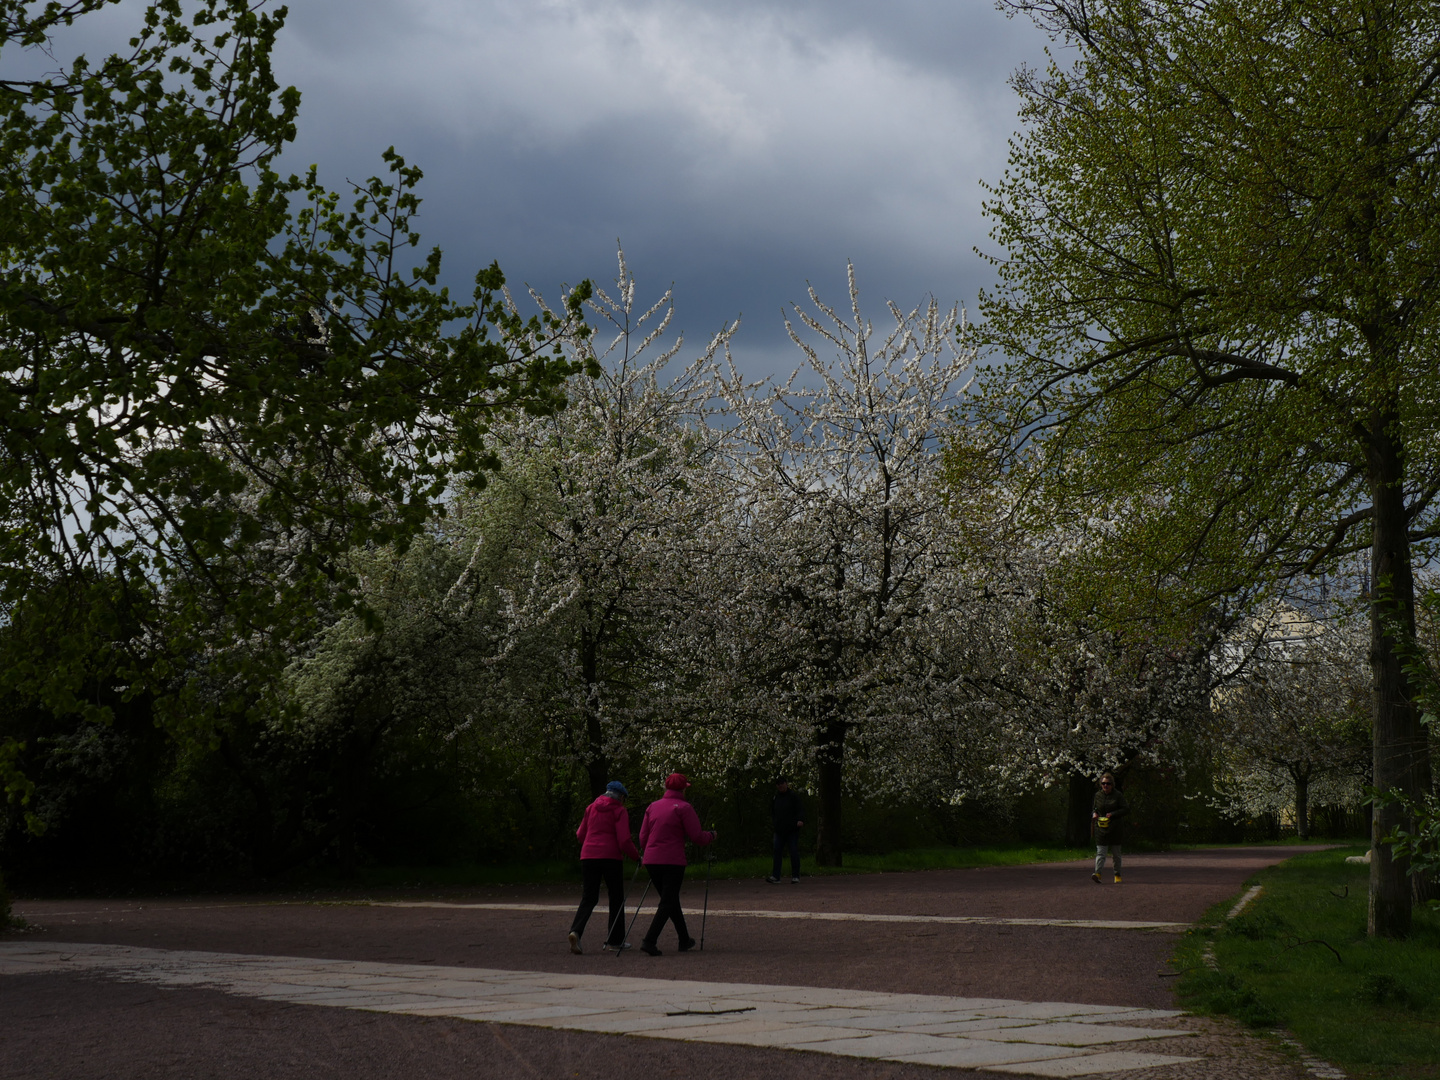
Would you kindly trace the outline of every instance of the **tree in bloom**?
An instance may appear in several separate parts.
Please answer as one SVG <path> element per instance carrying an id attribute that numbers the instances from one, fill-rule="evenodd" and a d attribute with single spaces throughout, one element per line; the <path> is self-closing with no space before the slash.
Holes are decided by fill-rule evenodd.
<path id="1" fill-rule="evenodd" d="M 841 864 L 841 799 L 848 756 L 916 712 L 904 702 L 930 677 L 915 645 L 927 621 L 951 604 L 957 581 L 938 443 L 960 402 L 975 356 L 964 343 L 962 316 L 931 300 L 908 312 L 889 304 L 891 324 L 879 335 L 861 313 L 853 266 L 849 268 L 849 315 L 828 307 L 810 290 L 814 313 L 796 307 L 786 326 L 804 361 L 785 383 L 746 383 L 732 363 L 716 373 L 715 390 L 734 420 L 727 446 L 733 528 L 730 553 L 736 567 L 724 604 L 742 617 L 753 646 L 744 659 L 747 690 L 732 686 L 732 705 L 756 719 L 755 737 L 779 760 L 805 758 L 819 785 L 817 860 L 823 865 Z"/>
<path id="2" fill-rule="evenodd" d="M 1310 836 L 1310 807 L 1318 802 L 1352 803 L 1361 801 L 1369 773 L 1370 728 L 1368 715 L 1370 688 L 1365 630 L 1352 619 L 1336 616 L 1325 618 L 1278 602 L 1243 630 L 1243 637 L 1222 651 L 1230 670 L 1219 674 L 1224 680 L 1213 694 L 1214 736 L 1222 764 L 1219 809 L 1236 818 L 1291 811 L 1300 838 Z"/>
<path id="3" fill-rule="evenodd" d="M 990 495 L 1001 507 L 991 513 L 997 524 L 985 545 L 971 548 L 971 578 L 984 585 L 972 603 L 971 626 L 988 625 L 993 728 L 988 734 L 995 773 L 1010 790 L 1065 782 L 1070 790 L 1066 839 L 1076 844 L 1086 841 L 1095 780 L 1104 770 L 1124 771 L 1134 765 L 1176 767 L 1185 734 L 1199 734 L 1207 714 L 1209 627 L 1162 618 L 1109 592 L 1100 604 L 1091 592 L 1095 578 L 1084 532 L 1064 524 L 1044 526 L 1029 515 L 1015 515 L 1014 490 L 1026 482 L 1022 470 L 991 481 Z"/>
<path id="4" fill-rule="evenodd" d="M 667 712 L 669 626 L 688 591 L 686 574 L 697 535 L 716 514 L 712 499 L 720 431 L 706 423 L 710 388 L 706 373 L 737 327 L 722 328 L 695 360 L 675 374 L 668 370 L 683 348 L 683 337 L 666 342 L 674 314 L 671 291 L 642 312 L 635 307 L 635 282 L 621 251 L 614 293 L 599 288 L 589 304 L 609 342 L 597 350 L 590 337 L 575 336 L 568 341 L 576 364 L 598 372 L 594 377 L 576 377 L 566 385 L 567 408 L 539 415 L 516 414 L 490 431 L 503 467 L 481 500 L 505 499 L 519 512 L 514 525 L 525 535 L 508 538 L 533 554 L 527 572 L 508 584 L 505 658 L 495 669 L 498 678 L 541 664 L 541 682 L 528 677 L 507 682 L 511 692 L 529 694 L 525 687 L 546 687 L 529 705 L 570 735 L 565 752 L 583 764 L 593 793 L 603 792 L 615 754 L 634 755 L 640 748 L 640 730 Z M 494 541 L 477 534 L 476 546 Z"/>

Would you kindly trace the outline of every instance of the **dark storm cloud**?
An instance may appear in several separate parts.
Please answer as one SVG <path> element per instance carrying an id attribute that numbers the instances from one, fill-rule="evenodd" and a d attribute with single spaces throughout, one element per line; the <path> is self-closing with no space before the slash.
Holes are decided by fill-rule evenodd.
<path id="1" fill-rule="evenodd" d="M 476 269 L 497 258 L 512 281 L 527 281 L 553 297 L 562 282 L 613 277 L 615 239 L 622 240 L 644 297 L 675 284 L 679 321 L 694 344 L 743 311 L 737 354 L 755 374 L 793 365 L 779 313 L 786 301 L 803 300 L 807 279 L 837 304 L 843 301 L 845 259 L 853 259 L 872 313 L 888 298 L 911 305 L 926 294 L 971 305 L 992 272 L 971 250 L 987 246 L 979 180 L 1001 176 L 1017 108 L 1005 79 L 1018 64 L 1043 60 L 1044 37 L 1025 20 L 1008 20 L 984 0 L 793 0 L 789 3 L 616 0 L 294 0 L 276 57 L 278 76 L 304 93 L 299 138 L 285 160 L 295 170 L 317 161 L 331 186 L 379 171 L 379 153 L 389 144 L 424 169 L 424 241 L 444 247 L 448 283 L 464 288 Z M 92 21 L 81 44 L 91 52 L 132 25 L 139 5 L 130 1 Z"/>
<path id="2" fill-rule="evenodd" d="M 299 0 L 279 54 L 280 75 L 304 91 L 301 136 L 291 162 L 320 161 L 331 182 L 374 172 L 380 149 L 391 144 L 425 169 L 424 237 L 443 246 L 452 283 L 497 257 L 508 274 L 554 296 L 561 281 L 613 277 L 615 241 L 622 240 L 644 296 L 675 282 L 679 322 L 695 343 L 743 311 L 737 354 L 756 373 L 792 364 L 778 311 L 787 300 L 803 300 L 807 279 L 836 302 L 843 300 L 845 259 L 853 258 L 872 311 L 886 298 L 912 304 L 926 294 L 970 304 L 991 273 L 971 249 L 986 244 L 979 180 L 1001 175 L 1016 106 L 1005 79 L 1018 64 L 1042 60 L 1043 37 L 1024 20 L 1009 21 L 986 1 L 949 3 L 932 0 L 711 4 L 633 0 L 528 0 Z"/>

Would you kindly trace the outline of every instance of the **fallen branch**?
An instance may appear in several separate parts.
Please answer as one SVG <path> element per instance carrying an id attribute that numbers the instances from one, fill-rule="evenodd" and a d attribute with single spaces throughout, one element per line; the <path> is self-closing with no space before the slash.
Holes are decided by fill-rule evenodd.
<path id="1" fill-rule="evenodd" d="M 1343 964 L 1343 959 L 1337 950 L 1327 942 L 1321 939 L 1309 939 L 1298 941 L 1285 948 L 1288 950 L 1304 945 L 1311 945 L 1316 944 L 1321 945 L 1328 949 L 1335 957 L 1338 963 Z"/>

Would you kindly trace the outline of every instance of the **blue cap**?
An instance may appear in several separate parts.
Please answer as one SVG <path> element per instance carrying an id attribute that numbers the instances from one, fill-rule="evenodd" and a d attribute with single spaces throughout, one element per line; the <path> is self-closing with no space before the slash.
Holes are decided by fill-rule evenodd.
<path id="1" fill-rule="evenodd" d="M 628 797 L 628 791 L 624 785 L 618 781 L 612 781 L 607 784 L 606 790 L 606 794 L 615 795 L 622 797 Z"/>

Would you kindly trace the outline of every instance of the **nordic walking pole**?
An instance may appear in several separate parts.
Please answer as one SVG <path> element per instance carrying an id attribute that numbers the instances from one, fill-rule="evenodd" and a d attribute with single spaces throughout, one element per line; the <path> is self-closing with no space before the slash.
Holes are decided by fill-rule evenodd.
<path id="1" fill-rule="evenodd" d="M 707 870 L 705 882 L 704 903 L 702 914 L 702 931 L 699 948 L 703 952 L 704 947 L 706 924 L 708 917 L 708 892 L 710 880 L 710 873 L 714 859 L 712 842 L 711 850 L 707 852 Z"/>
<path id="2" fill-rule="evenodd" d="M 630 934 L 642 908 L 652 882 L 647 880 L 647 884 L 641 898 L 634 915 L 631 920 L 621 947 L 616 950 L 617 958 L 624 951 L 623 944 L 627 944 Z"/>
<path id="3" fill-rule="evenodd" d="M 633 885 L 638 875 L 641 863 L 637 859 L 637 864 L 627 893 L 633 890 Z M 607 944 L 605 947 L 609 947 L 608 942 L 613 934 L 616 925 L 613 921 L 607 930 Z M 622 906 L 617 918 L 619 923 L 623 924 L 624 920 L 624 910 L 625 902 L 622 897 Z M 621 951 L 618 946 L 616 951 Z"/>

